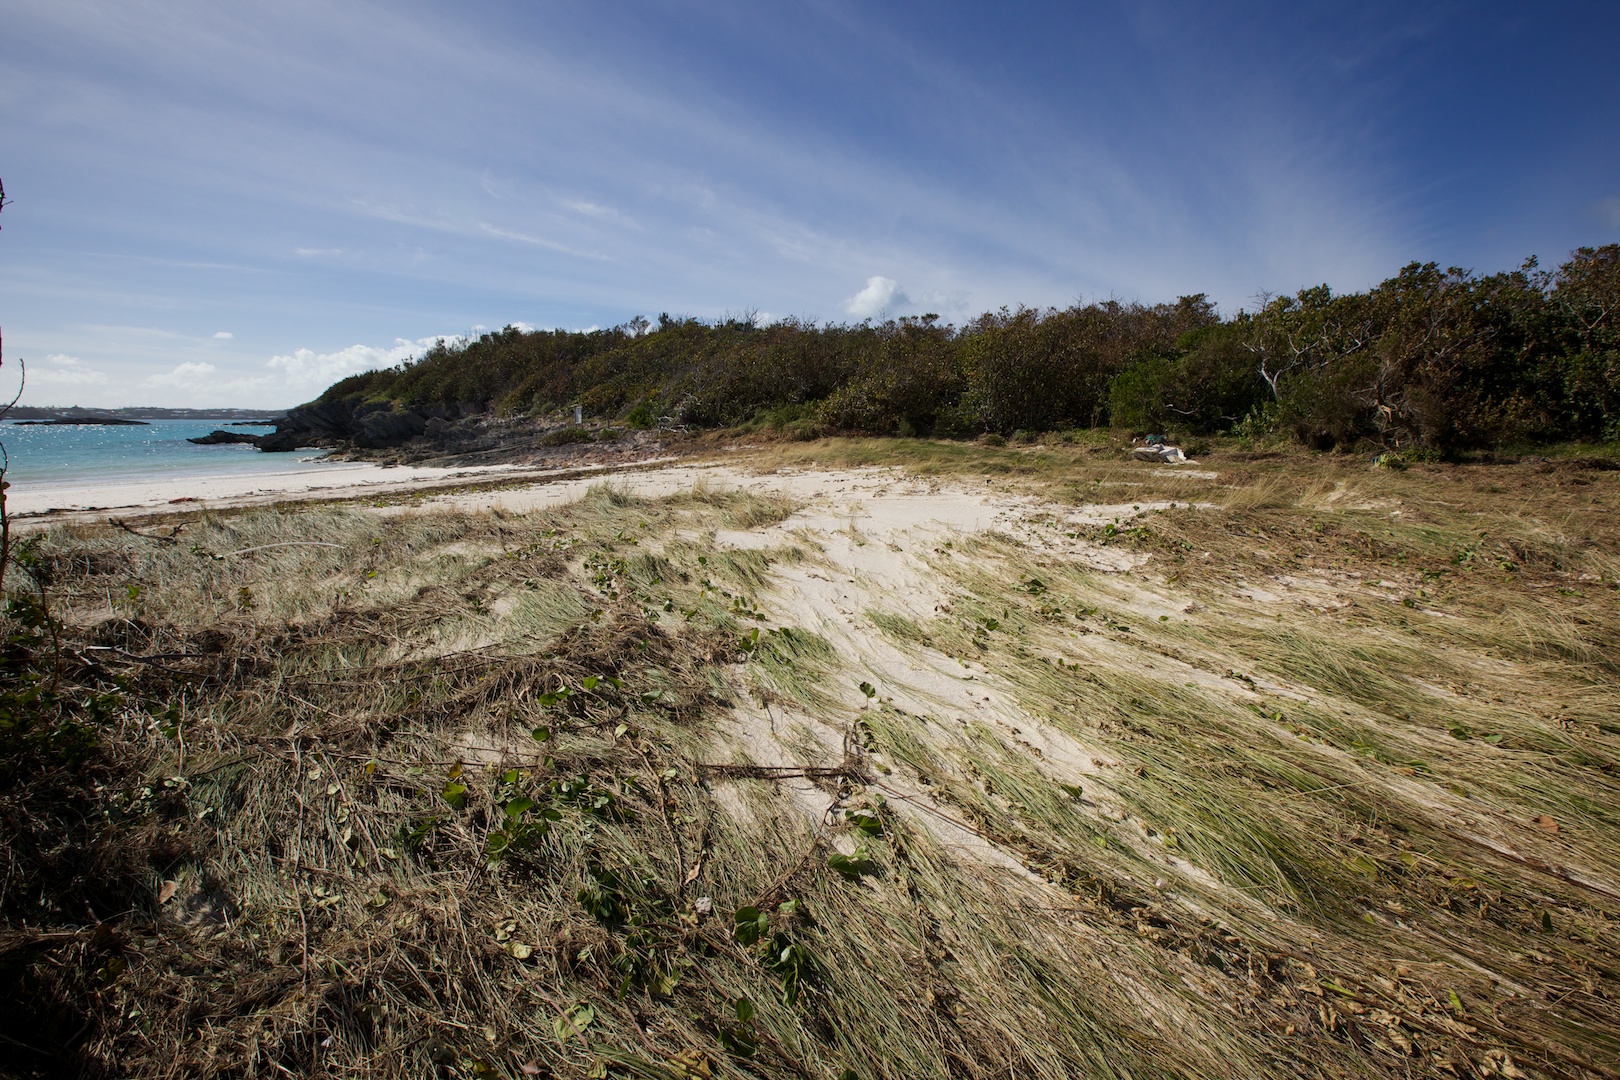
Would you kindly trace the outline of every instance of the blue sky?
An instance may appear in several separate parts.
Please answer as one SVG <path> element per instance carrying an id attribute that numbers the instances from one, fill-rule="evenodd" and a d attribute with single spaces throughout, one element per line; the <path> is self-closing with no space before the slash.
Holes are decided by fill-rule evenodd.
<path id="1" fill-rule="evenodd" d="M 581 328 L 666 312 L 707 317 L 746 312 L 839 321 L 933 310 L 955 323 L 1006 304 L 1059 305 L 1106 296 L 1154 302 L 1206 291 L 1229 313 L 1258 295 L 1326 281 L 1342 291 L 1372 285 L 1414 258 L 1494 272 L 1533 254 L 1553 265 L 1575 246 L 1620 241 L 1620 4 L 1443 3 L 1275 4 L 556 2 L 10 0 L 0 37 L 0 175 L 13 202 L 0 217 L 0 320 L 7 353 L 30 362 L 29 404 L 284 405 L 305 401 L 342 374 L 411 356 L 432 338 L 513 323 Z"/>

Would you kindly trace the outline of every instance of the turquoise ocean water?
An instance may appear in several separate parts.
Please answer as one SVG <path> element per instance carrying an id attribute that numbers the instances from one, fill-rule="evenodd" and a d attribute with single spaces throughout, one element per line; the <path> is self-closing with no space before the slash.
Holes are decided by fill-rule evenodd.
<path id="1" fill-rule="evenodd" d="M 182 481 L 189 478 L 260 475 L 317 469 L 315 450 L 268 454 L 246 445 L 199 446 L 185 441 L 188 437 L 205 435 L 218 428 L 261 435 L 270 428 L 234 426 L 223 421 L 155 420 L 144 426 L 73 425 L 69 426 L 22 425 L 12 422 L 0 423 L 0 438 L 10 463 L 5 477 L 19 490 L 111 483 Z"/>

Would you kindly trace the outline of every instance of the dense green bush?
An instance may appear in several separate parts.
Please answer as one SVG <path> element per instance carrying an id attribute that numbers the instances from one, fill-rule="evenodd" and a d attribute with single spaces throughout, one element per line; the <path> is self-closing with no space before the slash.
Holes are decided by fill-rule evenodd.
<path id="1" fill-rule="evenodd" d="M 1028 308 L 983 315 L 964 330 L 959 339 L 968 364 L 970 412 L 983 428 L 1005 433 L 1021 429 L 1052 430 L 1072 426 L 1097 426 L 1106 422 L 1110 382 L 1135 360 L 1165 350 L 1183 334 L 1217 322 L 1213 307 L 1202 294 L 1181 299 L 1175 304 L 1150 307 L 1113 301 L 1042 313 Z"/>
<path id="2" fill-rule="evenodd" d="M 1267 386 L 1257 373 L 1255 357 L 1245 344 L 1239 327 L 1232 323 L 1202 328 L 1181 336 L 1174 349 L 1146 354 L 1114 378 L 1109 387 L 1109 416 L 1116 427 L 1162 432 L 1176 430 L 1205 434 L 1230 429 L 1264 400 Z"/>
<path id="3" fill-rule="evenodd" d="M 833 429 L 881 434 L 959 434 L 972 427 L 972 421 L 958 414 L 966 383 L 958 340 L 950 327 L 940 325 L 936 314 L 890 322 L 862 338 L 852 377 L 830 393 L 820 407 L 820 418 Z"/>
<path id="4" fill-rule="evenodd" d="M 1599 434 L 1608 439 L 1620 439 L 1620 245 L 1608 245 L 1600 249 L 1580 248 L 1553 278 L 1550 296 L 1552 307 L 1550 332 L 1560 335 L 1560 348 L 1548 352 L 1558 357 L 1561 381 L 1567 395 L 1563 402 L 1568 425 L 1586 434 Z"/>
<path id="5" fill-rule="evenodd" d="M 1414 262 L 1366 293 L 1335 294 L 1326 285 L 1272 298 L 1223 322 L 1203 294 L 1155 306 L 1107 301 L 1062 309 L 1001 309 L 956 328 L 930 315 L 875 324 L 823 325 L 793 320 L 764 326 L 736 317 L 712 323 L 666 316 L 588 332 L 504 330 L 436 346 L 412 363 L 350 377 L 329 388 L 320 401 L 383 404 L 453 416 L 483 411 L 544 416 L 575 404 L 640 429 L 671 420 L 697 427 L 741 426 L 805 435 L 827 431 L 956 436 L 1045 432 L 1103 425 L 1197 436 L 1236 430 L 1247 436 L 1286 435 L 1320 448 L 1366 444 L 1447 454 L 1527 440 L 1620 438 L 1620 245 L 1579 249 L 1554 273 L 1529 262 L 1517 271 L 1486 276 Z"/>

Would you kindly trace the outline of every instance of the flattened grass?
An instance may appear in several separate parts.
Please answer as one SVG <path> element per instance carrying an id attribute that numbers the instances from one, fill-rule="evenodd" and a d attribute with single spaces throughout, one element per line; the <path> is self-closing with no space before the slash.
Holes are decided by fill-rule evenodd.
<path id="1" fill-rule="evenodd" d="M 791 501 L 711 488 L 653 500 L 601 485 L 575 505 L 536 515 L 386 514 L 339 507 L 192 515 L 173 542 L 83 525 L 42 534 L 33 548 L 67 644 L 65 685 L 120 702 L 104 736 L 118 771 L 99 797 L 151 867 L 125 915 L 39 926 L 6 907 L 5 955 L 75 1004 L 74 1067 L 89 1073 L 520 1075 L 524 1063 L 558 1076 L 1056 1077 L 1610 1075 L 1620 1070 L 1620 851 L 1614 769 L 1620 750 L 1614 473 L 1541 466 L 1415 466 L 1399 474 L 1336 458 L 1212 459 L 1215 480 L 1121 461 L 1099 442 L 1020 448 L 858 440 L 769 447 L 765 465 L 894 465 L 928 477 L 1004 480 L 1055 504 L 1177 502 L 1073 538 L 1131 558 L 1094 561 L 992 535 L 926 557 L 949 602 L 930 619 L 869 610 L 870 629 L 905 654 L 973 674 L 985 712 L 850 702 L 869 665 L 810 628 L 767 618 L 783 564 L 820 556 L 801 547 L 721 548 L 717 531 L 770 529 L 791 517 Z M 794 766 L 740 766 L 730 756 L 751 694 L 842 737 L 784 744 Z"/>

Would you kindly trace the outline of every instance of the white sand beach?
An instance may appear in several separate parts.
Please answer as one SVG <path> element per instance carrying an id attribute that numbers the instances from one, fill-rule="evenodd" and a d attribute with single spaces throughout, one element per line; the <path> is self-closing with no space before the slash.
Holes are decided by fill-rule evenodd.
<path id="1" fill-rule="evenodd" d="M 534 478 L 575 473 L 595 466 L 545 470 L 509 465 L 445 468 L 384 465 L 360 462 L 332 462 L 318 468 L 284 472 L 64 485 L 19 485 L 7 493 L 7 508 L 17 524 L 68 519 L 109 512 L 148 513 L 174 509 L 263 504 L 287 500 L 340 499 L 372 494 L 391 494 L 488 480 Z"/>

